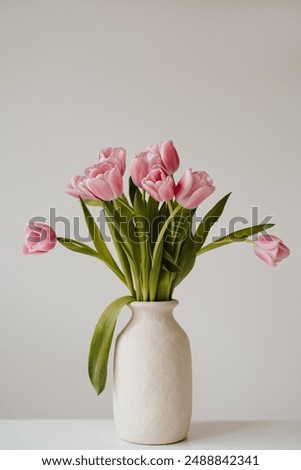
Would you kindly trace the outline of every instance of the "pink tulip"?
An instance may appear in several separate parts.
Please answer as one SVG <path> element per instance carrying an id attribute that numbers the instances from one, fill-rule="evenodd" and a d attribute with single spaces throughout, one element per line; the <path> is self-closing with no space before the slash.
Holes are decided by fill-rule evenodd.
<path id="1" fill-rule="evenodd" d="M 153 146 L 149 149 L 159 155 L 162 161 L 163 165 L 170 174 L 175 173 L 179 167 L 180 162 L 178 154 L 176 148 L 175 148 L 172 140 L 167 140 Z"/>
<path id="2" fill-rule="evenodd" d="M 270 266 L 277 266 L 278 263 L 289 256 L 290 252 L 289 248 L 284 244 L 282 240 L 275 236 L 267 234 L 268 235 L 262 235 L 258 237 L 254 244 L 254 251 L 256 255 L 263 261 Z"/>
<path id="3" fill-rule="evenodd" d="M 177 202 L 187 209 L 191 209 L 195 208 L 202 202 L 210 195 L 214 192 L 215 188 L 213 185 L 213 182 L 210 176 L 204 171 L 192 171 L 191 169 L 187 169 L 182 176 L 179 181 L 176 187 L 175 194 Z"/>
<path id="4" fill-rule="evenodd" d="M 151 150 L 147 150 L 138 154 L 131 162 L 131 177 L 135 185 L 142 188 L 142 180 L 147 177 L 147 176 L 155 165 L 162 164 L 161 158 L 158 154 Z"/>
<path id="5" fill-rule="evenodd" d="M 86 185 L 86 178 L 87 177 L 78 175 L 73 177 L 70 183 L 68 183 L 66 191 L 70 195 L 77 198 L 81 197 L 83 199 L 95 199 L 94 195 L 89 191 Z"/>
<path id="6" fill-rule="evenodd" d="M 46 253 L 54 248 L 56 244 L 57 240 L 56 234 L 54 230 L 49 226 L 45 224 L 37 222 L 29 223 L 29 225 L 26 225 L 25 230 L 26 235 L 27 235 L 25 243 L 23 246 L 23 253 L 26 255 L 37 255 Z"/>
<path id="7" fill-rule="evenodd" d="M 123 184 L 120 166 L 108 158 L 85 169 L 85 176 L 75 176 L 67 186 L 67 193 L 74 197 L 83 199 L 112 200 L 120 196 L 123 191 Z"/>
<path id="8" fill-rule="evenodd" d="M 167 172 L 164 167 L 159 165 L 155 165 L 150 172 L 142 181 L 142 188 L 154 199 L 158 201 L 167 201 L 171 200 L 174 196 L 175 186 L 173 178 Z"/>
<path id="9" fill-rule="evenodd" d="M 84 175 L 78 175 L 73 177 L 71 181 L 67 186 L 67 193 L 76 198 L 89 199 L 113 200 L 121 195 L 123 191 L 122 175 L 124 175 L 126 163 L 125 164 L 126 150 L 122 147 L 109 147 L 100 150 L 98 156 L 98 162 L 90 167 L 86 168 Z"/>
<path id="10" fill-rule="evenodd" d="M 120 170 L 122 176 L 123 176 L 125 172 L 126 162 L 125 163 L 126 155 L 126 151 L 123 147 L 119 147 L 111 148 L 113 147 L 110 147 L 102 149 L 99 151 L 98 158 L 99 162 L 104 162 L 111 163 L 118 166 Z"/>
<path id="11" fill-rule="evenodd" d="M 178 169 L 179 165 L 179 157 L 177 152 L 173 144 L 172 140 L 168 140 L 152 146 L 148 148 L 144 151 L 136 155 L 131 164 L 131 177 L 133 181 L 138 187 L 142 188 L 142 181 L 152 170 L 155 165 L 159 165 L 165 169 L 167 173 L 172 174 Z"/>
<path id="12" fill-rule="evenodd" d="M 123 184 L 121 171 L 119 166 L 111 163 L 103 162 L 99 162 L 90 167 L 86 169 L 85 174 L 86 174 L 86 178 L 84 183 L 86 187 L 92 194 L 94 199 L 99 199 L 109 201 L 118 198 L 123 192 Z"/>

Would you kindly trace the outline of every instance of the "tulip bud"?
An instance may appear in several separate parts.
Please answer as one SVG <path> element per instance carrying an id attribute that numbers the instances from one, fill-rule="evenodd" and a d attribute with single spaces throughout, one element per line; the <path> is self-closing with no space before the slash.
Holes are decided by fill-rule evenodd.
<path id="1" fill-rule="evenodd" d="M 25 244 L 23 246 L 23 253 L 26 255 L 35 255 L 44 254 L 51 250 L 55 247 L 57 240 L 56 234 L 54 230 L 49 226 L 42 223 L 37 222 L 28 224 L 25 228 L 26 238 Z"/>
<path id="2" fill-rule="evenodd" d="M 290 252 L 289 248 L 284 244 L 282 240 L 277 237 L 273 235 L 265 234 L 267 235 L 260 235 L 254 243 L 254 251 L 256 255 L 263 261 L 267 264 L 271 266 L 277 266 L 278 263 L 289 256 Z"/>

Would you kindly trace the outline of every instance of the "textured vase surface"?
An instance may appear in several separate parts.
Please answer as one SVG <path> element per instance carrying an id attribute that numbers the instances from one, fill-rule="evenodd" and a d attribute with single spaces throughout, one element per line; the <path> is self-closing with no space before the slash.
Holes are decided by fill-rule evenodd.
<path id="1" fill-rule="evenodd" d="M 192 405 L 192 371 L 190 346 L 188 336 L 173 317 L 173 310 L 178 303 L 176 300 L 160 302 L 132 302 L 129 306 L 132 312 L 132 316 L 129 322 L 116 339 L 114 361 L 113 398 L 114 420 L 119 436 L 126 441 L 142 444 L 163 444 L 174 443 L 184 439 L 187 435 L 190 425 Z"/>

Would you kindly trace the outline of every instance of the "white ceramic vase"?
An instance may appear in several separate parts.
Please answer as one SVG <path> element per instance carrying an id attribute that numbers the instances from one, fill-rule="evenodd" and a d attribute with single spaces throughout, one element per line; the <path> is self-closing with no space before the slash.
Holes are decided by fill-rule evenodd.
<path id="1" fill-rule="evenodd" d="M 129 322 L 117 337 L 115 345 L 113 389 L 113 399 L 114 419 L 118 434 L 124 440 L 140 444 L 151 444 L 155 445 L 173 443 L 185 439 L 190 425 L 192 405 L 192 370 L 190 346 L 188 336 L 173 317 L 173 310 L 178 303 L 176 300 L 160 302 L 132 302 L 129 306 L 132 312 L 132 316 Z"/>

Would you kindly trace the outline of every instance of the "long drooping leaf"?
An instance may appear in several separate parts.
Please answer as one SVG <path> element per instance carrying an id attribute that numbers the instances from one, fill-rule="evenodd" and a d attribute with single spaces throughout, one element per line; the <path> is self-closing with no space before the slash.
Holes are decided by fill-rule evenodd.
<path id="1" fill-rule="evenodd" d="M 119 268 L 113 257 L 110 252 L 104 240 L 101 232 L 89 210 L 85 203 L 85 201 L 80 198 L 81 205 L 84 213 L 85 218 L 89 233 L 91 237 L 95 247 L 99 255 L 99 257 L 125 284 L 125 278 L 122 272 Z"/>
<path id="2" fill-rule="evenodd" d="M 104 311 L 97 322 L 93 335 L 90 347 L 88 365 L 89 376 L 92 384 L 98 395 L 104 390 L 107 376 L 107 365 L 112 341 L 117 319 L 122 307 L 134 300 L 131 296 L 124 296 L 113 301 Z"/>
<path id="3" fill-rule="evenodd" d="M 95 257 L 99 259 L 100 259 L 99 254 L 98 252 L 92 249 L 92 248 L 85 244 L 69 238 L 58 237 L 57 239 L 59 243 L 63 245 L 66 248 L 70 250 L 78 253 Z"/>
<path id="4" fill-rule="evenodd" d="M 197 244 L 199 249 L 202 247 L 207 237 L 212 226 L 216 223 L 223 212 L 224 208 L 231 193 L 229 193 L 220 200 L 204 217 L 200 223 L 194 235 L 194 240 Z"/>
<path id="5" fill-rule="evenodd" d="M 202 248 L 197 250 L 197 256 L 211 250 L 236 242 L 241 242 L 245 240 L 249 237 L 258 233 L 265 231 L 274 226 L 274 224 L 263 224 L 249 227 L 235 231 L 225 236 L 218 239 Z"/>

